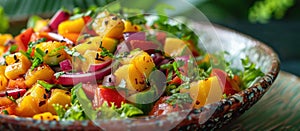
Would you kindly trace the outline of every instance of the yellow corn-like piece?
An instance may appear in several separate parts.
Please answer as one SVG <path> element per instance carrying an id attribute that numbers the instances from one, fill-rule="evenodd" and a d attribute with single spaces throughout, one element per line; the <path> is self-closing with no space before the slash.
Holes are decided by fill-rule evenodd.
<path id="1" fill-rule="evenodd" d="M 19 77 L 21 75 L 25 74 L 30 67 L 31 67 L 31 63 L 29 59 L 25 56 L 20 53 L 16 53 L 8 56 L 6 56 L 6 62 L 8 65 L 5 70 L 5 76 L 9 79 L 15 79 Z"/>
<path id="2" fill-rule="evenodd" d="M 1 91 L 5 90 L 8 84 L 8 81 L 6 77 L 2 74 L 0 76 L 0 91 Z"/>
<path id="3" fill-rule="evenodd" d="M 70 92 L 60 89 L 54 89 L 53 91 L 52 89 L 51 97 L 48 99 L 47 104 L 47 111 L 51 112 L 52 114 L 56 114 L 56 112 L 53 107 L 53 104 L 58 104 L 63 106 L 70 105 L 71 101 L 71 99 Z"/>
<path id="4" fill-rule="evenodd" d="M 59 120 L 58 116 L 54 115 L 49 112 L 44 112 L 46 113 L 37 114 L 33 116 L 33 119 L 38 120 Z"/>
<path id="5" fill-rule="evenodd" d="M 25 79 L 25 83 L 27 87 L 31 87 L 33 84 L 37 82 L 37 80 L 48 80 L 52 78 L 54 74 L 54 72 L 47 64 L 43 64 L 33 70 L 32 71 L 28 71 L 26 74 Z"/>
<path id="6" fill-rule="evenodd" d="M 217 77 L 215 76 L 211 77 L 209 77 L 209 78 L 205 80 L 201 80 L 197 82 L 194 82 L 190 84 L 190 95 L 191 97 L 194 101 L 194 106 L 195 108 L 199 108 L 207 104 L 210 104 L 218 101 L 221 100 L 223 93 L 223 92 Z"/>
<path id="7" fill-rule="evenodd" d="M 127 21 L 124 22 L 124 26 L 125 28 L 123 32 L 137 32 L 141 30 L 141 27 L 137 25 L 132 24 L 131 22 L 127 20 Z"/>

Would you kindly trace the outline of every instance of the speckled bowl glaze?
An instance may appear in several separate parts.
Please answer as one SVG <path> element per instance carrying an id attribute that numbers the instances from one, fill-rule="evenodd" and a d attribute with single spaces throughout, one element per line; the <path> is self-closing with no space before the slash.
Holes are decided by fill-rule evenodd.
<path id="1" fill-rule="evenodd" d="M 228 51 L 232 56 L 233 61 L 232 65 L 238 67 L 239 67 L 238 61 L 245 56 L 250 56 L 251 61 L 258 65 L 266 75 L 258 80 L 253 86 L 234 95 L 213 104 L 207 105 L 197 110 L 177 112 L 155 117 L 144 117 L 132 119 L 121 120 L 91 121 L 48 121 L 34 120 L 30 118 L 12 117 L 13 116 L 0 115 L 0 130 L 103 130 L 122 130 L 126 129 L 133 130 L 169 130 L 171 127 L 174 130 L 190 130 L 207 129 L 209 130 L 219 128 L 223 125 L 240 116 L 260 99 L 270 87 L 276 78 L 279 72 L 279 60 L 275 52 L 264 44 L 254 39 L 239 33 L 214 24 L 215 29 L 212 31 L 217 34 L 219 38 L 218 39 L 210 37 L 208 29 L 205 24 L 196 24 L 196 30 L 203 30 L 203 34 L 201 36 L 204 43 L 212 43 L 216 40 L 221 41 L 224 50 Z M 179 123 L 174 126 L 174 123 Z"/>

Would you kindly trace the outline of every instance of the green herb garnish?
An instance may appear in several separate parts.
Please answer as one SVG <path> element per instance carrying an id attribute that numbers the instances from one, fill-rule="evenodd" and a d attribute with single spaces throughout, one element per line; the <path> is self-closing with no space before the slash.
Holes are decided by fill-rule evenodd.
<path id="1" fill-rule="evenodd" d="M 54 75 L 56 78 L 57 79 L 61 76 L 67 73 L 63 71 L 59 72 L 56 72 Z"/>
<path id="2" fill-rule="evenodd" d="M 39 84 L 49 91 L 54 87 L 57 85 L 47 83 L 47 82 L 40 80 L 38 80 L 37 83 Z"/>
<path id="3" fill-rule="evenodd" d="M 37 67 L 41 64 L 42 64 L 44 60 L 43 61 L 43 56 L 44 58 L 45 54 L 41 49 L 37 48 L 36 47 L 33 60 L 32 64 L 31 69 L 32 70 Z"/>
<path id="4" fill-rule="evenodd" d="M 78 57 L 81 61 L 86 61 L 86 60 L 80 53 L 75 50 L 75 48 L 74 48 L 71 50 L 67 47 L 65 45 L 64 49 L 66 52 L 68 54 L 74 57 Z"/>

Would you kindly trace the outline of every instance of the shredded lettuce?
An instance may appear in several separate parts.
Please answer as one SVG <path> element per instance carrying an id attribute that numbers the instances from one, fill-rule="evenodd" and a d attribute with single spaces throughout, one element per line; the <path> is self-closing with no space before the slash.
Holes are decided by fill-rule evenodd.
<path id="1" fill-rule="evenodd" d="M 259 78 L 265 75 L 264 74 L 260 69 L 261 68 L 256 68 L 256 65 L 249 60 L 249 57 L 244 58 L 246 59 L 241 59 L 243 67 L 244 67 L 244 71 L 241 71 L 240 74 L 241 79 L 242 83 L 242 87 L 240 88 L 245 89 L 246 89 L 246 88 L 251 86 L 253 83 L 254 82 Z"/>
<path id="2" fill-rule="evenodd" d="M 184 106 L 182 105 L 188 103 L 192 103 L 193 100 L 192 99 L 188 93 L 177 93 L 175 94 L 174 94 L 167 99 L 166 102 L 167 103 L 171 104 L 172 106 L 177 105 L 180 107 Z"/>
<path id="3" fill-rule="evenodd" d="M 66 107 L 64 107 L 61 105 L 55 104 L 53 105 L 55 110 L 58 115 L 61 121 L 62 120 L 87 120 L 88 118 L 84 112 L 82 106 L 77 98 L 81 96 L 77 96 L 75 92 L 80 88 L 82 87 L 82 83 L 80 83 L 76 85 L 71 89 L 71 105 Z"/>
<path id="4" fill-rule="evenodd" d="M 109 107 L 107 102 L 104 102 L 100 108 L 99 107 L 100 114 L 99 119 L 115 119 L 126 118 L 138 115 L 140 115 L 144 114 L 143 111 L 136 107 L 131 104 L 126 103 L 122 103 L 121 107 L 119 108 L 118 108 L 113 104 Z"/>
<path id="5" fill-rule="evenodd" d="M 143 111 L 131 104 L 126 103 L 122 103 L 121 108 L 117 108 L 112 102 L 110 108 L 107 102 L 104 102 L 101 107 L 100 107 L 96 109 L 93 108 L 92 103 L 87 97 L 84 92 L 82 88 L 82 83 L 80 83 L 76 85 L 71 89 L 71 105 L 66 107 L 61 106 L 63 105 L 53 104 L 54 108 L 58 115 L 61 121 L 62 120 L 84 120 L 91 119 L 89 120 L 101 119 L 115 119 L 126 118 L 138 115 L 140 115 L 144 114 Z"/>

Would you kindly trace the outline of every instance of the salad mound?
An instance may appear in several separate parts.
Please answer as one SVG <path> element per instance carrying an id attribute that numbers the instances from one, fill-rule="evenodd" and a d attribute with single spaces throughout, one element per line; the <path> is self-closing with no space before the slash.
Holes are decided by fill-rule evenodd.
<path id="1" fill-rule="evenodd" d="M 149 15 L 140 15 L 127 18 L 123 15 L 111 13 L 105 10 L 99 13 L 93 9 L 78 14 L 63 10 L 59 10 L 50 20 L 40 18 L 30 19 L 30 26 L 16 36 L 5 34 L 0 34 L 0 53 L 1 57 L 0 74 L 0 112 L 4 115 L 11 115 L 46 120 L 73 120 L 118 119 L 150 115 L 156 116 L 188 109 L 198 109 L 207 104 L 211 104 L 236 93 L 248 87 L 259 77 L 264 75 L 247 57 L 241 60 L 244 70 L 233 69 L 227 61 L 225 69 L 214 68 L 211 64 L 211 57 L 216 57 L 197 47 L 199 37 L 184 24 L 176 23 L 166 16 L 158 16 L 150 22 Z M 225 51 L 220 53 L 227 55 Z M 222 60 L 224 58 L 213 58 Z"/>

